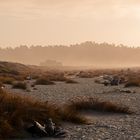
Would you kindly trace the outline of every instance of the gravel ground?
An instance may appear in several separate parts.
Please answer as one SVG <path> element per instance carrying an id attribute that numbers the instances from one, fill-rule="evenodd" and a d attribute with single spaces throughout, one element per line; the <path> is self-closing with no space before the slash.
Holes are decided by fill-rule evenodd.
<path id="1" fill-rule="evenodd" d="M 78 81 L 78 84 L 67 84 L 63 82 L 58 82 L 57 81 L 55 85 L 48 85 L 44 86 L 40 85 L 35 86 L 38 90 L 34 90 L 30 87 L 28 88 L 32 91 L 29 92 L 21 90 L 13 89 L 9 86 L 7 84 L 6 88 L 11 91 L 11 90 L 18 94 L 20 93 L 21 94 L 27 96 L 31 96 L 40 100 L 44 101 L 48 100 L 50 101 L 54 101 L 62 103 L 66 101 L 70 98 L 77 96 L 85 96 L 100 97 L 98 98 L 103 99 L 106 101 L 110 101 L 129 106 L 131 110 L 135 111 L 136 113 L 132 115 L 117 114 L 107 113 L 98 113 L 96 112 L 84 114 L 90 118 L 93 123 L 89 125 L 62 124 L 64 125 L 63 126 L 69 133 L 67 137 L 63 139 L 66 140 L 140 140 L 140 88 L 131 88 L 131 90 L 135 90 L 135 93 L 121 93 L 117 90 L 123 88 L 123 86 L 107 86 L 107 87 L 103 85 L 95 83 L 93 78 L 85 79 L 87 78 L 77 78 L 74 80 Z M 41 140 L 55 140 L 52 138 L 45 138 Z M 29 85 L 34 81 L 29 81 L 28 85 Z M 32 140 L 30 139 L 25 139 L 28 140 Z"/>

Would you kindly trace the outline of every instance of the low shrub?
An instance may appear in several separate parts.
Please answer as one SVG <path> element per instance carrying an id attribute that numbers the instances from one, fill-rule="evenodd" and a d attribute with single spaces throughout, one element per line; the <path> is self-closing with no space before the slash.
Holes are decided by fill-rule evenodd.
<path id="1" fill-rule="evenodd" d="M 67 83 L 74 84 L 78 83 L 78 82 L 72 79 L 66 79 L 65 83 L 66 82 Z"/>
<path id="2" fill-rule="evenodd" d="M 66 121 L 78 124 L 88 124 L 89 120 L 80 114 L 76 111 L 71 109 L 72 108 L 69 108 L 66 106 L 63 111 L 62 111 L 60 115 L 62 120 L 65 121 Z"/>
<path id="3" fill-rule="evenodd" d="M 90 110 L 99 111 L 106 112 L 121 113 L 129 113 L 127 114 L 131 113 L 130 109 L 127 107 L 121 106 L 117 104 L 110 102 L 106 101 L 102 101 L 96 98 L 88 97 L 90 98 L 86 97 L 80 97 L 78 98 L 77 96 L 77 98 L 70 100 L 69 105 L 68 103 L 69 108 L 71 108 L 73 110 L 78 110 L 76 111 L 85 110 Z"/>
<path id="4" fill-rule="evenodd" d="M 35 84 L 38 85 L 53 85 L 54 83 L 54 82 L 49 80 L 45 78 L 40 78 L 36 80 Z"/>
<path id="5" fill-rule="evenodd" d="M 57 73 L 53 72 L 55 73 L 50 73 L 46 74 L 45 78 L 46 76 L 46 80 L 47 79 L 51 81 L 65 81 L 66 80 L 66 76 L 65 78 L 64 73 L 58 73 L 60 72 Z"/>
<path id="6" fill-rule="evenodd" d="M 13 88 L 21 89 L 25 89 L 23 90 L 27 89 L 27 84 L 24 82 L 14 82 L 13 84 Z"/>
<path id="7" fill-rule="evenodd" d="M 125 87 L 140 87 L 140 78 L 136 78 L 138 79 L 128 79 L 127 84 L 126 82 Z"/>
<path id="8" fill-rule="evenodd" d="M 53 122 L 57 123 L 57 124 L 61 122 L 62 121 L 67 121 L 75 123 L 85 123 L 86 121 L 86 119 L 77 113 L 70 110 L 67 110 L 67 108 L 62 109 L 62 107 L 55 103 L 47 102 L 40 102 L 28 97 L 23 97 L 9 93 L 3 92 L 5 91 L 0 91 L 0 137 L 1 139 L 8 138 L 16 138 L 21 135 L 22 131 L 27 129 L 27 124 L 30 124 L 35 120 L 41 123 L 43 123 L 45 122 L 47 118 L 52 118 Z"/>
<path id="9" fill-rule="evenodd" d="M 6 84 L 12 84 L 15 80 L 15 79 L 11 77 L 1 76 L 0 75 L 0 79 L 1 83 Z"/>

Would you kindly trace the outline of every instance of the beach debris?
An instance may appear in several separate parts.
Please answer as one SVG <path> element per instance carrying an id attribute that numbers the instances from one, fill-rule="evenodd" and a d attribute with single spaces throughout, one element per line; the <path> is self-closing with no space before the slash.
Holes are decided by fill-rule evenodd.
<path id="1" fill-rule="evenodd" d="M 106 86 L 110 85 L 110 81 L 106 80 L 103 81 L 104 86 Z"/>
<path id="2" fill-rule="evenodd" d="M 46 120 L 45 125 L 45 129 L 49 136 L 52 137 L 66 137 L 67 132 L 65 131 L 60 127 L 56 126 L 55 122 L 54 124 L 51 118 L 50 118 Z"/>
<path id="3" fill-rule="evenodd" d="M 26 77 L 26 80 L 32 80 L 32 77 L 30 75 Z"/>
<path id="4" fill-rule="evenodd" d="M 4 86 L 0 81 L 0 89 L 4 89 L 5 88 L 5 84 Z"/>
<path id="5" fill-rule="evenodd" d="M 113 86 L 118 85 L 120 84 L 120 80 L 119 76 L 113 76 L 111 82 L 110 80 L 110 84 Z"/>
<path id="6" fill-rule="evenodd" d="M 121 89 L 118 91 L 125 93 L 137 93 L 133 90 L 127 89 Z"/>
<path id="7" fill-rule="evenodd" d="M 110 86 L 108 85 L 115 86 L 119 86 L 117 85 L 121 84 L 125 82 L 125 79 L 122 77 L 115 75 L 102 75 L 104 76 L 100 76 L 95 79 L 95 82 L 100 84 L 104 84 L 106 86 Z"/>
<path id="8" fill-rule="evenodd" d="M 32 134 L 33 138 L 34 136 L 45 137 L 57 137 L 55 138 L 60 137 L 58 138 L 62 137 L 66 137 L 67 132 L 60 127 L 56 126 L 55 122 L 54 124 L 51 118 L 50 118 L 48 119 L 47 119 L 44 125 L 41 125 L 39 122 L 35 121 L 34 121 L 33 125 L 28 128 L 27 131 Z"/>
<path id="9" fill-rule="evenodd" d="M 112 81 L 113 79 L 114 78 L 110 75 L 102 75 L 104 76 L 99 76 L 101 77 L 105 80 Z"/>
<path id="10" fill-rule="evenodd" d="M 95 81 L 96 83 L 101 84 L 107 85 L 110 84 L 110 80 L 109 80 L 105 78 L 103 77 L 105 76 L 100 76 L 96 78 Z"/>
<path id="11" fill-rule="evenodd" d="M 26 130 L 33 135 L 32 136 L 32 137 L 36 136 L 43 137 L 48 136 L 48 134 L 45 130 L 45 127 L 41 125 L 41 124 L 36 121 L 34 121 L 32 126 L 31 126 Z"/>
<path id="12" fill-rule="evenodd" d="M 51 118 L 50 118 L 46 120 L 45 125 L 45 129 L 49 135 L 49 136 L 53 136 L 55 132 L 55 123 L 53 123 Z"/>

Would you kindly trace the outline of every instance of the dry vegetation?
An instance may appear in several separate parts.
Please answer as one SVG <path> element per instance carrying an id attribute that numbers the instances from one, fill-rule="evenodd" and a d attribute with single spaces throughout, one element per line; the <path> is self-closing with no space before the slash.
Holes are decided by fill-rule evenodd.
<path id="1" fill-rule="evenodd" d="M 19 89 L 23 89 L 23 90 L 27 89 L 27 85 L 26 82 L 14 82 L 13 84 L 13 88 Z"/>
<path id="2" fill-rule="evenodd" d="M 125 86 L 126 87 L 140 87 L 140 81 L 136 79 L 135 80 L 131 80 L 126 83 Z"/>
<path id="3" fill-rule="evenodd" d="M 12 77 L 10 77 L 0 76 L 0 79 L 1 83 L 6 84 L 12 84 L 15 79 Z"/>
<path id="4" fill-rule="evenodd" d="M 36 79 L 36 84 L 41 84 L 46 85 L 55 83 L 53 82 L 55 81 L 61 81 L 69 83 L 75 83 L 72 80 L 65 77 L 65 72 L 61 71 L 56 71 L 58 70 L 52 71 L 45 71 L 43 70 L 39 67 L 28 67 L 28 66 L 16 63 L 6 62 L 0 62 L 0 79 L 1 83 L 6 84 L 12 84 L 16 81 L 22 81 L 27 80 L 27 77 L 31 77 L 31 79 Z"/>
<path id="5" fill-rule="evenodd" d="M 72 79 L 66 79 L 66 83 L 68 84 L 71 83 L 69 84 L 74 84 L 78 83 L 78 82 Z"/>
<path id="6" fill-rule="evenodd" d="M 129 75 L 128 78 L 127 83 L 126 81 L 125 87 L 140 87 L 140 77 L 138 75 L 140 74 L 136 73 L 138 74 Z"/>
<path id="7" fill-rule="evenodd" d="M 89 97 L 78 97 L 70 100 L 64 104 L 55 103 L 47 102 L 40 102 L 28 97 L 22 97 L 11 93 L 7 93 L 1 89 L 0 90 L 0 139 L 18 137 L 22 137 L 23 130 L 26 130 L 27 126 L 35 120 L 43 124 L 48 117 L 53 119 L 54 122 L 58 124 L 62 121 L 67 121 L 75 123 L 84 124 L 89 123 L 85 116 L 81 115 L 81 110 L 90 110 L 103 112 L 124 113 L 128 114 L 132 113 L 129 108 L 111 102 L 99 100 L 100 99 Z M 62 81 L 68 83 L 78 83 L 71 79 L 65 77 L 65 72 L 53 71 L 54 72 L 46 71 L 48 72 L 36 71 L 32 71 L 32 75 L 27 69 L 24 73 L 17 70 L 11 70 L 4 68 L 0 72 L 0 87 L 4 84 L 12 84 L 14 88 L 26 89 L 27 87 L 26 83 L 22 81 L 24 81 L 27 76 L 31 75 L 32 79 L 36 79 L 35 84 L 47 85 L 54 84 L 55 81 Z M 101 75 L 106 74 L 113 74 L 111 75 L 118 74 L 116 75 L 124 76 L 127 81 L 126 86 L 135 85 L 140 85 L 140 79 L 137 78 L 136 73 L 130 77 L 135 77 L 134 81 L 128 78 L 129 73 L 127 72 L 115 70 L 97 70 L 95 71 L 89 71 L 79 72 L 78 77 L 85 78 L 90 78 Z M 77 71 L 71 74 L 74 75 L 78 72 Z M 32 86 L 34 87 L 34 83 Z"/>
<path id="8" fill-rule="evenodd" d="M 122 69 L 99 69 L 95 70 L 88 70 L 80 71 L 77 75 L 78 77 L 83 78 L 92 78 L 97 77 L 103 75 L 122 75 L 123 73 L 124 72 L 120 70 Z"/>
<path id="9" fill-rule="evenodd" d="M 138 69 L 131 69 L 133 70 L 129 69 L 104 69 L 102 70 L 88 70 L 82 71 L 77 74 L 78 77 L 83 78 L 92 78 L 101 76 L 106 75 L 112 76 L 116 76 L 120 78 L 120 84 L 124 84 L 125 87 L 140 87 L 140 70 Z M 100 82 L 97 78 L 95 81 L 96 83 L 100 83 Z"/>
<path id="10" fill-rule="evenodd" d="M 76 122 L 75 120 L 77 120 L 77 123 L 81 122 L 84 123 L 84 118 L 77 114 L 71 114 L 71 112 L 67 112 L 67 114 L 66 115 L 64 110 L 63 110 L 57 105 L 53 103 L 44 102 L 40 102 L 30 98 L 24 98 L 19 96 L 4 92 L 1 89 L 0 94 L 0 138 L 8 138 L 21 137 L 22 132 L 28 126 L 26 125 L 33 122 L 33 119 L 42 123 L 49 117 L 51 117 L 52 118 L 54 122 L 59 122 L 63 120 L 67 121 Z M 65 118 L 66 116 L 66 120 Z"/>
<path id="11" fill-rule="evenodd" d="M 24 98 L 3 92 L 1 90 L 0 97 L 0 119 L 0 137 L 3 138 L 3 137 L 8 138 L 17 137 L 18 134 L 20 134 L 20 130 L 22 131 L 26 126 L 27 123 L 31 123 L 34 119 L 35 120 L 42 122 L 45 121 L 48 116 L 54 118 L 52 119 L 56 120 L 57 114 L 56 116 L 57 111 L 55 111 L 55 106 L 51 104 L 52 105 L 50 105 L 46 103 L 42 103 L 29 98 Z M 5 134 L 6 133 L 8 134 Z"/>
<path id="12" fill-rule="evenodd" d="M 65 77 L 65 73 L 63 72 L 59 72 L 55 71 L 53 72 L 47 71 L 49 72 L 42 73 L 36 80 L 35 84 L 38 85 L 51 85 L 56 84 L 53 82 L 58 81 L 59 81 L 67 83 L 70 83 L 73 84 L 78 82 L 72 79 L 68 78 Z"/>
<path id="13" fill-rule="evenodd" d="M 54 83 L 54 82 L 49 80 L 45 78 L 40 78 L 36 80 L 35 84 L 38 85 L 53 85 Z"/>
<path id="14" fill-rule="evenodd" d="M 28 124 L 33 122 L 33 120 L 39 121 L 41 123 L 45 122 L 45 121 L 48 117 L 52 118 L 54 122 L 59 123 L 62 121 L 68 121 L 70 122 L 84 124 L 90 122 L 83 116 L 81 116 L 79 111 L 82 110 L 93 109 L 91 110 L 101 111 L 105 112 L 105 111 L 121 113 L 130 113 L 129 108 L 119 106 L 115 104 L 108 102 L 103 102 L 97 99 L 91 98 L 79 98 L 73 99 L 69 102 L 64 105 L 60 106 L 57 105 L 59 104 L 47 102 L 40 102 L 35 100 L 28 97 L 28 98 L 15 95 L 11 93 L 7 93 L 1 90 L 0 91 L 0 138 L 7 138 L 22 137 L 22 131 L 26 129 Z"/>
<path id="15" fill-rule="evenodd" d="M 128 107 L 122 106 L 119 105 L 108 101 L 104 101 L 97 99 L 99 98 L 85 97 L 77 97 L 74 99 L 70 100 L 69 104 L 68 105 L 69 108 L 71 108 L 71 110 L 79 111 L 84 110 L 90 110 L 97 111 L 106 112 L 121 113 L 129 113 L 127 114 L 131 113 L 130 114 L 132 113 Z"/>
<path id="16" fill-rule="evenodd" d="M 68 79 L 64 76 L 64 72 L 54 71 L 53 72 L 49 71 L 45 73 L 44 72 L 44 77 L 50 81 L 65 81 Z"/>

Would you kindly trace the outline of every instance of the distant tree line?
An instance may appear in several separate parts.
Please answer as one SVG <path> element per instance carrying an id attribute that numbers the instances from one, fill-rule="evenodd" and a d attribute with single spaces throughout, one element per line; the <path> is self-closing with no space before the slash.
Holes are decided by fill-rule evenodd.
<path id="1" fill-rule="evenodd" d="M 83 43 L 67 46 L 60 45 L 52 46 L 31 46 L 29 47 L 25 45 L 21 45 L 20 47 L 12 48 L 0 49 L 0 60 L 7 61 L 11 61 L 23 63 L 28 64 L 33 64 L 38 65 L 46 60 L 54 60 L 63 63 L 64 65 L 73 66 L 73 65 L 78 66 L 129 66 L 140 66 L 140 48 L 127 48 L 129 47 L 123 45 L 119 45 L 104 43 L 97 43 L 88 41 Z"/>

